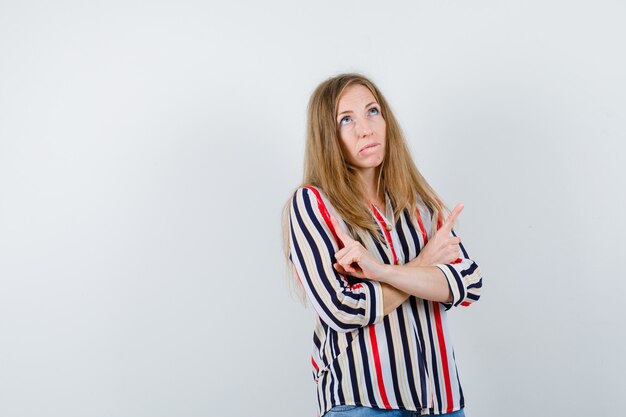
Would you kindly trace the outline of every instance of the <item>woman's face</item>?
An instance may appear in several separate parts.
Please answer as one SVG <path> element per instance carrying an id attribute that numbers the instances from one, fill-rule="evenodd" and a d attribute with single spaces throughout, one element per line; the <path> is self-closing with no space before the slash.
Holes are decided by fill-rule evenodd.
<path id="1" fill-rule="evenodd" d="M 346 88 L 339 100 L 336 121 L 339 133 L 342 152 L 347 162 L 364 173 L 372 171 L 382 163 L 385 152 L 386 139 L 385 135 L 386 129 L 386 123 L 382 116 L 381 108 L 371 92 L 366 86 L 355 84 Z"/>

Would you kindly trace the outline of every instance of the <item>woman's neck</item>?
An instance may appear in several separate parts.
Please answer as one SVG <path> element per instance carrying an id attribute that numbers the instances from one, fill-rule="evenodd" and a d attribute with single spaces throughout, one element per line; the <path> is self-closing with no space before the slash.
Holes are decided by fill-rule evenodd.
<path id="1" fill-rule="evenodd" d="M 385 207 L 385 203 L 384 190 L 379 190 L 378 181 L 378 176 L 375 169 L 364 171 L 360 171 L 359 173 L 364 189 L 365 193 L 365 197 L 368 202 L 375 204 L 378 208 L 384 212 Z"/>

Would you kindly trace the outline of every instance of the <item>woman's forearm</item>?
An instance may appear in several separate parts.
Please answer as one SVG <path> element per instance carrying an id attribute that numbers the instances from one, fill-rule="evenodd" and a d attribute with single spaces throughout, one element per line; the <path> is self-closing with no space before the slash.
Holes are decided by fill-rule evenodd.
<path id="1" fill-rule="evenodd" d="M 381 283 L 383 296 L 383 313 L 385 316 L 389 314 L 401 305 L 409 296 L 409 295 L 402 291 L 388 284 Z"/>
<path id="2" fill-rule="evenodd" d="M 438 268 L 434 266 L 387 265 L 384 266 L 376 280 L 389 285 L 404 293 L 428 300 L 439 302 L 450 302 L 453 298 L 447 281 L 442 271 Z"/>

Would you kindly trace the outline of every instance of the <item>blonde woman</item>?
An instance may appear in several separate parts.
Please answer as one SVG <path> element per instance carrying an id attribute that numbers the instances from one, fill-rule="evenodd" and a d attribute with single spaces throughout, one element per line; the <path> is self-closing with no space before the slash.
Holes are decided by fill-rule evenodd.
<path id="1" fill-rule="evenodd" d="M 446 323 L 446 311 L 455 306 L 467 306 L 480 298 L 482 274 L 474 261 L 470 259 L 452 227 L 463 206 L 459 205 L 444 219 L 445 207 L 413 163 L 401 131 L 383 95 L 371 81 L 358 74 L 343 74 L 324 81 L 314 92 L 309 102 L 305 159 L 304 182 L 296 191 L 286 207 L 287 254 L 297 279 L 315 313 L 312 360 L 320 416 L 413 416 L 423 414 L 463 416 L 464 398 L 457 372 L 451 338 Z"/>

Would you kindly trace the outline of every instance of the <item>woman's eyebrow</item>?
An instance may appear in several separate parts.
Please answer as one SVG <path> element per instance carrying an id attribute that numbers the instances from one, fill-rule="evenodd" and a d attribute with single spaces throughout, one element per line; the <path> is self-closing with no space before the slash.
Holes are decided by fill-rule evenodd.
<path id="1" fill-rule="evenodd" d="M 345 110 L 345 111 L 338 113 L 337 116 L 344 114 L 351 113 L 354 111 L 350 110 Z M 379 104 L 375 101 L 373 101 L 364 106 L 365 109 L 373 104 Z"/>

